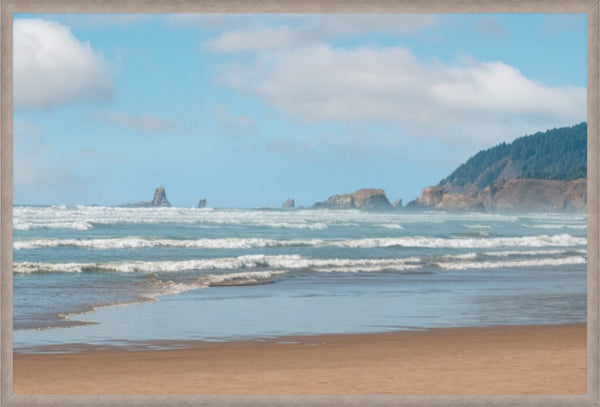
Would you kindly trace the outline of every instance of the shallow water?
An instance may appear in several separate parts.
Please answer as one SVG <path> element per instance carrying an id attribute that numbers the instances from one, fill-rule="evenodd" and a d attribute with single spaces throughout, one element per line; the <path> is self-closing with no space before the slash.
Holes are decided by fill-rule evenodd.
<path id="1" fill-rule="evenodd" d="M 434 327 L 516 324 L 546 324 L 585 321 L 586 315 L 586 214 L 559 214 L 411 213 L 407 212 L 369 213 L 357 211 L 152 208 L 58 207 L 14 207 L 14 339 L 16 348 L 61 343 L 125 344 L 130 342 L 181 339 L 223 340 L 299 334 L 367 332 Z M 138 303 L 119 307 L 110 306 L 124 303 Z"/>

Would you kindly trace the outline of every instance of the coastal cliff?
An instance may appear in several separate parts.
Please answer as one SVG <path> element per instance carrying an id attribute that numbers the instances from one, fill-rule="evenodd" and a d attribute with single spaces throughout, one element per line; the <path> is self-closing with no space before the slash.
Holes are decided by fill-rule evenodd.
<path id="1" fill-rule="evenodd" d="M 485 210 L 496 211 L 585 211 L 587 202 L 586 198 L 587 180 L 581 179 L 570 181 L 527 179 L 515 179 L 511 180 L 504 180 L 481 191 L 468 194 L 452 193 L 439 186 L 433 186 L 425 188 L 420 196 L 406 207 L 412 209 L 429 209 L 463 211 Z"/>
<path id="2" fill-rule="evenodd" d="M 574 126 L 550 130 L 519 138 L 510 144 L 502 143 L 494 147 L 477 153 L 440 182 L 437 186 L 426 187 L 418 198 L 407 205 L 407 209 L 527 211 L 585 210 L 587 202 L 586 198 L 587 180 L 587 126 L 585 122 Z"/>

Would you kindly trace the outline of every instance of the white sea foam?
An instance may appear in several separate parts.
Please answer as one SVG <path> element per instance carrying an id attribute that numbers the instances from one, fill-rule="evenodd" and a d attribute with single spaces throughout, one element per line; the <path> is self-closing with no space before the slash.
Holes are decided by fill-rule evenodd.
<path id="1" fill-rule="evenodd" d="M 13 272 L 18 273 L 71 272 L 97 271 L 114 272 L 173 272 L 191 270 L 229 270 L 263 268 L 302 269 L 325 268 L 363 267 L 378 266 L 388 268 L 401 267 L 405 264 L 419 262 L 419 258 L 414 257 L 397 259 L 315 259 L 303 257 L 299 255 L 279 255 L 275 256 L 257 255 L 247 255 L 235 257 L 176 261 L 128 261 L 97 263 L 55 263 L 33 262 L 18 262 L 13 264 Z"/>
<path id="2" fill-rule="evenodd" d="M 378 224 L 380 225 L 376 225 L 376 226 L 385 228 L 390 229 L 395 229 L 399 230 L 404 229 L 401 224 Z"/>
<path id="3" fill-rule="evenodd" d="M 256 271 L 252 272 L 245 272 L 218 274 L 208 274 L 190 281 L 180 282 L 175 282 L 170 280 L 166 281 L 157 281 L 152 285 L 156 290 L 155 295 L 174 295 L 193 290 L 207 288 L 214 285 L 223 286 L 232 286 L 262 284 L 273 281 L 274 276 L 287 273 L 285 271 Z"/>
<path id="4" fill-rule="evenodd" d="M 488 222 L 510 222 L 522 220 L 542 221 L 546 223 L 556 220 L 566 223 L 585 221 L 585 216 L 569 214 L 559 217 L 548 215 L 532 218 L 490 213 L 453 213 L 431 212 L 419 213 L 398 211 L 378 213 L 355 210 L 323 210 L 301 209 L 290 211 L 267 210 L 192 208 L 134 208 L 91 206 L 62 206 L 47 207 L 17 206 L 13 209 L 14 230 L 48 229 L 65 229 L 86 230 L 101 225 L 134 224 L 192 224 L 198 227 L 231 226 L 247 226 L 281 228 L 322 230 L 331 227 L 356 227 L 362 225 L 401 225 L 409 223 L 444 223 L 449 221 L 474 222 L 481 224 Z"/>
<path id="5" fill-rule="evenodd" d="M 533 228 L 546 229 L 577 229 L 582 230 L 587 228 L 587 224 L 566 224 L 559 223 L 555 224 L 543 224 L 525 225 Z"/>
<path id="6" fill-rule="evenodd" d="M 441 259 L 447 259 L 454 260 L 452 259 L 469 260 L 473 260 L 477 257 L 478 253 L 462 253 L 464 254 L 446 255 L 440 256 Z"/>
<path id="7" fill-rule="evenodd" d="M 48 248 L 57 247 L 76 247 L 105 250 L 110 249 L 129 249 L 161 247 L 196 248 L 219 249 L 244 249 L 270 247 L 303 246 L 315 246 L 323 244 L 324 240 L 320 239 L 305 239 L 283 240 L 256 238 L 234 238 L 212 239 L 168 239 L 145 237 L 132 237 L 94 239 L 69 239 L 47 238 L 14 241 L 13 246 L 15 250 Z"/>
<path id="8" fill-rule="evenodd" d="M 559 246 L 577 246 L 587 244 L 587 239 L 566 234 L 559 235 L 543 235 L 519 237 L 475 238 L 457 238 L 413 237 L 383 238 L 371 238 L 347 240 L 330 243 L 337 246 L 355 248 L 387 247 L 394 246 L 409 247 L 432 248 L 484 248 L 507 247 L 536 247 Z"/>
<path id="9" fill-rule="evenodd" d="M 585 254 L 588 252 L 585 250 L 577 250 L 571 249 L 563 250 L 557 249 L 555 250 L 538 250 L 530 251 L 532 250 L 518 251 L 511 251 L 513 250 L 506 251 L 502 251 L 488 252 L 482 253 L 483 255 L 490 256 L 508 257 L 509 256 L 538 256 L 557 255 L 576 252 L 575 253 Z"/>
<path id="10" fill-rule="evenodd" d="M 486 261 L 462 262 L 438 262 L 437 264 L 440 268 L 448 270 L 484 269 L 491 268 L 516 268 L 540 266 L 554 266 L 578 264 L 584 264 L 588 261 L 584 257 L 578 256 L 569 256 L 571 257 L 535 259 L 527 260 L 517 260 L 493 262 Z"/>
<path id="11" fill-rule="evenodd" d="M 271 281 L 275 275 L 287 274 L 287 271 L 256 271 L 254 272 L 244 272 L 220 274 L 210 274 L 199 279 L 199 281 L 206 283 L 208 286 L 215 285 L 231 285 L 258 284 Z"/>
<path id="12" fill-rule="evenodd" d="M 385 261 L 383 264 L 374 264 L 370 265 L 366 264 L 360 265 L 353 265 L 322 267 L 313 268 L 312 271 L 324 273 L 364 273 L 383 272 L 385 271 L 396 272 L 408 271 L 420 269 L 424 266 L 418 264 L 408 264 L 401 262 L 390 262 L 386 265 Z"/>
<path id="13" fill-rule="evenodd" d="M 13 221 L 13 229 L 15 230 L 28 231 L 34 229 L 61 229 L 84 230 L 88 230 L 93 228 L 93 226 L 90 222 L 84 221 L 67 221 L 59 219 L 55 220 L 48 220 L 41 223 L 36 222 L 32 221 L 28 221 L 23 219 L 15 218 Z"/>
<path id="14" fill-rule="evenodd" d="M 265 277 L 269 277 L 275 274 L 301 269 L 314 272 L 346 272 L 350 273 L 365 272 L 416 270 L 431 262 L 443 269 L 499 268 L 506 267 L 549 266 L 586 263 L 585 255 L 548 258 L 521 259 L 506 261 L 473 261 L 478 257 L 477 253 L 463 253 L 436 257 L 431 259 L 414 257 L 383 259 L 320 259 L 308 258 L 297 255 L 279 255 L 275 256 L 257 255 L 249 255 L 234 257 L 177 261 L 129 261 L 98 263 L 60 263 L 22 262 L 14 263 L 13 269 L 14 273 L 42 273 L 63 272 L 72 273 L 89 271 L 120 272 L 126 273 L 133 272 L 174 272 L 190 270 L 206 271 L 213 270 L 236 270 L 251 269 L 247 272 L 213 275 L 203 275 L 199 282 L 208 285 L 212 282 L 218 282 L 222 279 Z M 519 251 L 487 252 L 483 255 L 502 257 L 513 255 L 535 255 L 542 256 L 566 254 L 572 251 Z M 251 271 L 257 268 L 281 269 L 279 271 L 267 270 Z M 584 255 L 585 251 L 577 251 Z"/>
<path id="15" fill-rule="evenodd" d="M 552 250 L 516 250 L 484 252 L 479 253 L 471 252 L 467 253 L 443 255 L 436 258 L 447 260 L 475 260 L 478 256 L 495 257 L 502 257 L 517 256 L 521 257 L 544 256 L 549 256 L 570 255 L 577 253 L 585 256 L 587 252 L 586 250 L 570 249 L 556 249 Z"/>
<path id="16" fill-rule="evenodd" d="M 316 247 L 333 246 L 347 248 L 407 247 L 430 248 L 484 248 L 507 247 L 554 247 L 561 246 L 565 247 L 587 245 L 587 239 L 583 237 L 577 237 L 567 234 L 559 235 L 543 235 L 519 237 L 491 238 L 448 238 L 418 237 L 370 238 L 338 240 L 334 239 L 295 239 L 283 240 L 260 238 L 187 239 L 170 239 L 132 236 L 128 237 L 93 239 L 72 239 L 44 238 L 21 240 L 14 241 L 13 246 L 14 250 L 34 249 L 58 247 L 77 247 L 102 250 L 113 249 L 129 249 L 161 247 L 220 249 L 245 249 L 271 247 L 288 247 L 307 246 Z"/>

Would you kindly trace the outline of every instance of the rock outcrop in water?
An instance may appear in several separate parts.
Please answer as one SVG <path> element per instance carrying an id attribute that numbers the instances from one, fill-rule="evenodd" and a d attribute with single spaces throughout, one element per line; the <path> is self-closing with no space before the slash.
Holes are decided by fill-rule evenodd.
<path id="1" fill-rule="evenodd" d="M 407 205 L 407 209 L 430 209 L 453 210 L 465 210 L 469 211 L 478 210 L 485 210 L 480 198 L 476 195 L 472 196 L 465 194 L 450 193 L 440 186 L 431 186 L 425 188 L 422 192 L 421 196 Z"/>
<path id="2" fill-rule="evenodd" d="M 402 208 L 402 204 L 403 200 L 401 199 L 396 199 L 392 204 L 393 207 L 397 209 L 401 209 Z"/>
<path id="3" fill-rule="evenodd" d="M 326 201 L 315 203 L 312 208 L 321 209 L 357 209 L 378 211 L 383 210 L 392 210 L 393 208 L 386 196 L 385 191 L 381 189 L 362 189 L 350 194 L 336 195 L 332 196 Z"/>
<path id="4" fill-rule="evenodd" d="M 118 206 L 125 207 L 169 207 L 173 206 L 168 201 L 164 187 L 160 186 L 155 191 L 153 199 L 150 201 L 141 202 L 137 203 L 132 203 L 120 205 Z"/>
<path id="5" fill-rule="evenodd" d="M 294 199 L 290 199 L 292 198 L 288 199 L 282 204 L 282 208 L 287 209 L 295 208 L 295 203 Z"/>
<path id="6" fill-rule="evenodd" d="M 207 203 L 206 202 L 206 198 L 201 198 L 198 202 L 197 208 L 205 208 Z"/>

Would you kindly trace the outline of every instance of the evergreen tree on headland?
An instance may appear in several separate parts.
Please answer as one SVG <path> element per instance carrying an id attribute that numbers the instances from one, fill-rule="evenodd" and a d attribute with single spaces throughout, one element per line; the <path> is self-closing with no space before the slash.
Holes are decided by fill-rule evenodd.
<path id="1" fill-rule="evenodd" d="M 516 139 L 511 144 L 501 143 L 494 147 L 481 151 L 472 157 L 439 183 L 440 186 L 457 187 L 464 187 L 472 184 L 480 191 L 496 182 L 504 169 L 509 165 L 516 178 L 529 178 L 549 180 L 572 180 L 580 178 L 587 178 L 587 124 L 583 122 L 571 127 L 557 128 Z"/>

